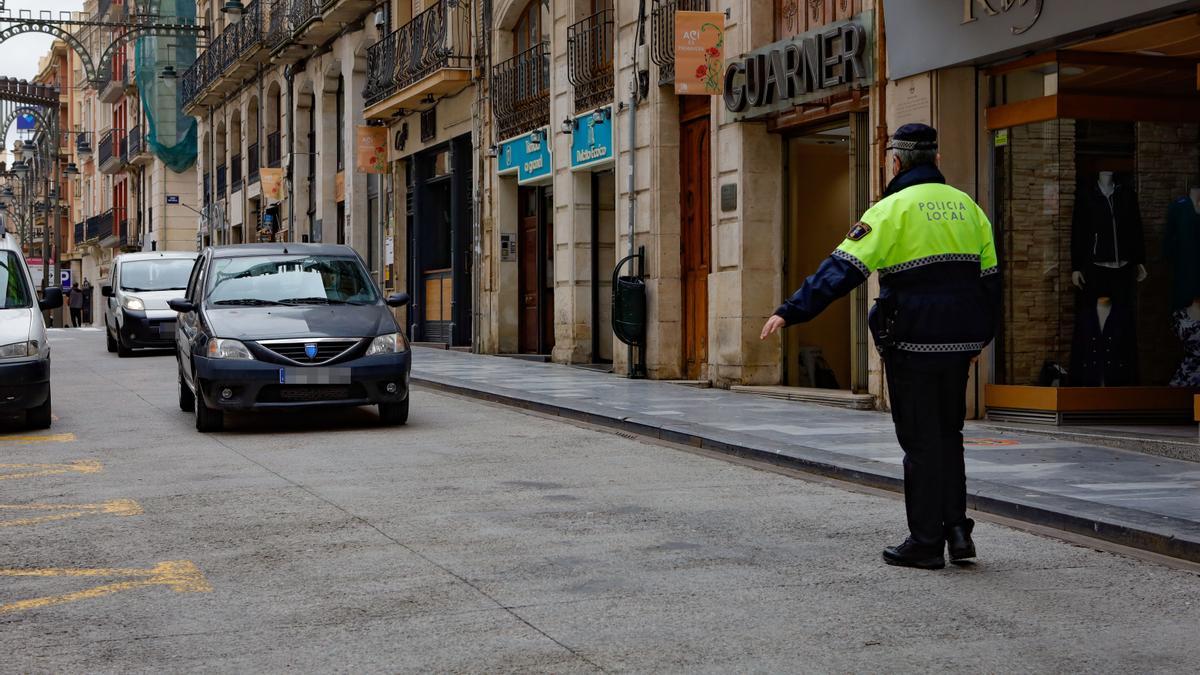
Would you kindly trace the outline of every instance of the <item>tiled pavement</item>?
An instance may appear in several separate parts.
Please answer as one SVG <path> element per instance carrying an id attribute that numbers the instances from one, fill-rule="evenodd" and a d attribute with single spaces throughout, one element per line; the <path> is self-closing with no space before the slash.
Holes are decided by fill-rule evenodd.
<path id="1" fill-rule="evenodd" d="M 872 485 L 898 490 L 902 483 L 901 453 L 888 415 L 796 403 L 715 389 L 697 389 L 664 382 L 637 380 L 555 364 L 420 348 L 414 352 L 413 381 L 455 392 L 775 462 Z M 973 508 L 1085 534 L 1200 562 L 1200 464 L 1030 435 L 1011 434 L 972 425 L 968 427 L 967 469 Z"/>

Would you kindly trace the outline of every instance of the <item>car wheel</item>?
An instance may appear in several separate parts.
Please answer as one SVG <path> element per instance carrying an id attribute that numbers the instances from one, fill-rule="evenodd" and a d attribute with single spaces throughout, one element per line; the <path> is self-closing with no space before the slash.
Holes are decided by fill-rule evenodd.
<path id="1" fill-rule="evenodd" d="M 110 331 L 109 332 L 106 325 L 105 329 L 106 337 L 106 341 L 107 351 L 110 353 L 116 353 L 118 350 L 118 346 L 117 342 L 113 337 Z"/>
<path id="2" fill-rule="evenodd" d="M 202 433 L 220 432 L 223 428 L 223 411 L 211 408 L 206 405 L 201 395 L 198 394 L 194 396 L 194 405 L 193 405 L 196 429 Z"/>
<path id="3" fill-rule="evenodd" d="M 47 398 L 43 404 L 35 408 L 30 409 L 26 411 L 26 425 L 32 429 L 49 429 L 52 423 L 52 408 L 51 397 L 48 391 Z"/>
<path id="4" fill-rule="evenodd" d="M 186 384 L 181 370 L 178 374 L 179 402 L 180 410 L 186 412 L 194 412 L 196 400 L 194 394 Z"/>
<path id="5" fill-rule="evenodd" d="M 387 426 L 397 426 L 406 424 L 409 412 L 409 398 L 397 403 L 382 403 L 378 405 L 381 424 Z"/>
<path id="6" fill-rule="evenodd" d="M 126 345 L 119 335 L 116 340 L 117 344 L 117 352 L 119 358 L 126 358 L 132 355 L 132 348 Z"/>

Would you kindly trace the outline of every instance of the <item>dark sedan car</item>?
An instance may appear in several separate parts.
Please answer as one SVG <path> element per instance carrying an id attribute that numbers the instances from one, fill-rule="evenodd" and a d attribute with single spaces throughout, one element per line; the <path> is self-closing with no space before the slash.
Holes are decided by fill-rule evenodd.
<path id="1" fill-rule="evenodd" d="M 408 304 L 407 293 L 384 298 L 356 252 L 347 246 L 308 244 L 250 244 L 206 249 L 197 260 L 189 279 L 186 296 L 168 303 L 180 314 L 175 336 L 179 370 L 179 405 L 182 410 L 195 412 L 196 429 L 204 432 L 221 430 L 224 411 L 284 407 L 377 405 L 384 424 L 402 425 L 408 420 L 409 345 L 389 308 Z"/>

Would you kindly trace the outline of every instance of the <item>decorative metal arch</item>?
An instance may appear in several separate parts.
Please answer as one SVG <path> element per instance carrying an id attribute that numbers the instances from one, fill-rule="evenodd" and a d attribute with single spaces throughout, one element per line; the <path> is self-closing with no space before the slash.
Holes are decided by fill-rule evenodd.
<path id="1" fill-rule="evenodd" d="M 45 21 L 37 19 L 29 19 L 25 20 L 19 20 L 0 30 L 0 44 L 21 34 L 32 33 L 43 33 L 64 41 L 79 55 L 88 78 L 94 81 L 96 72 L 91 56 L 87 49 L 74 34 L 50 21 Z"/>
<path id="2" fill-rule="evenodd" d="M 146 13 L 139 13 L 136 4 L 133 12 L 121 21 L 101 21 L 80 12 L 54 12 L 42 10 L 36 15 L 30 10 L 18 10 L 16 15 L 0 6 L 0 43 L 24 33 L 43 33 L 61 40 L 67 44 L 79 55 L 88 79 L 94 85 L 110 80 L 112 62 L 117 50 L 136 38 L 161 36 L 174 37 L 187 35 L 206 36 L 209 30 L 193 20 L 174 19 L 165 21 L 157 14 L 161 0 L 143 0 L 142 5 Z M 94 54 L 100 54 L 98 62 Z"/>
<path id="3" fill-rule="evenodd" d="M 43 111 L 38 108 L 31 106 L 17 106 L 8 111 L 0 128 L 0 138 L 7 138 L 9 130 L 16 121 L 18 116 L 22 114 L 33 114 L 37 120 L 37 129 L 45 133 L 51 133 L 53 130 L 49 121 Z"/>

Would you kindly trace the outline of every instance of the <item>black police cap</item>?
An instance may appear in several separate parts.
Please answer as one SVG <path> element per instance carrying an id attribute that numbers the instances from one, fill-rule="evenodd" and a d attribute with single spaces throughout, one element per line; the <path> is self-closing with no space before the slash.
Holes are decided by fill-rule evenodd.
<path id="1" fill-rule="evenodd" d="M 908 150 L 937 150 L 938 146 L 937 139 L 937 130 L 927 125 L 918 123 L 904 124 L 897 130 L 888 146 L 888 149 Z"/>

